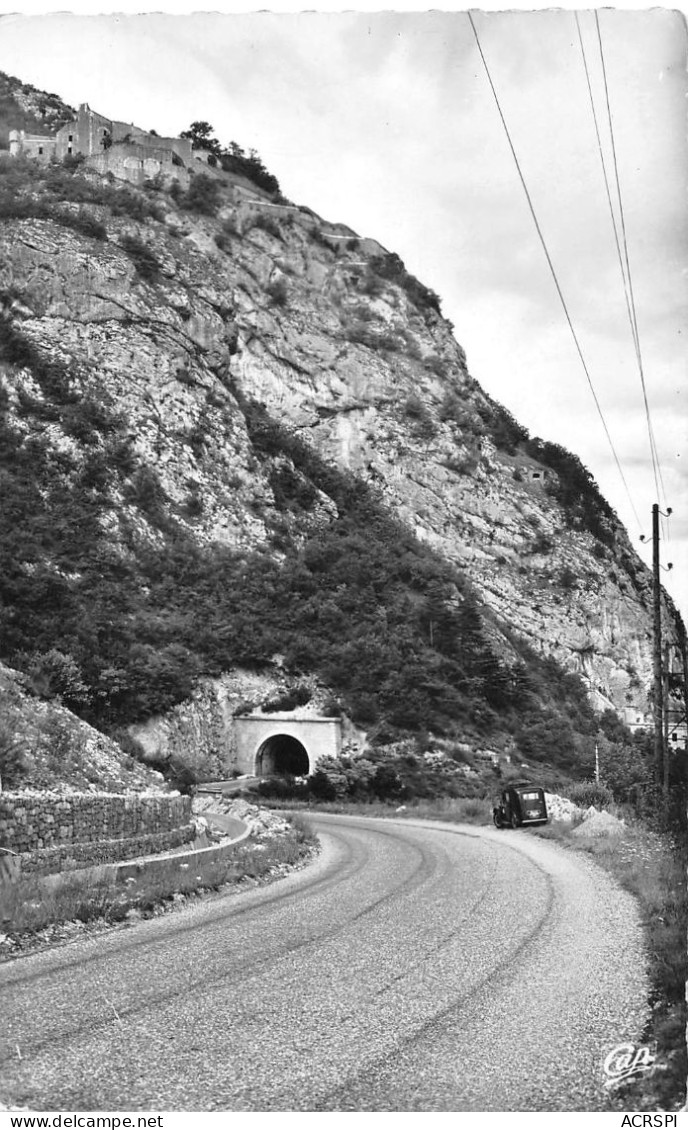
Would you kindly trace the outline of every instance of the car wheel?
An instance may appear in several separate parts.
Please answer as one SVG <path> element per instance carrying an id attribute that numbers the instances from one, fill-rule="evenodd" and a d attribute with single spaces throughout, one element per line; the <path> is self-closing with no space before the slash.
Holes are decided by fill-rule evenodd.
<path id="1" fill-rule="evenodd" d="M 512 813 L 511 818 L 511 826 L 513 830 L 518 829 L 520 825 L 517 815 Z"/>
<path id="2" fill-rule="evenodd" d="M 498 811 L 494 809 L 493 814 L 493 820 L 494 824 L 497 829 L 502 829 L 503 825 Z"/>

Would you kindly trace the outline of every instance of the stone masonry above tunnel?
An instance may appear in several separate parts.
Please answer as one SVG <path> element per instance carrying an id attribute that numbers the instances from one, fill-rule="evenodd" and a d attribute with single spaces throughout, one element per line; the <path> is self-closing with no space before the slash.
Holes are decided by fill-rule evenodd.
<path id="1" fill-rule="evenodd" d="M 266 776 L 274 773 L 281 774 L 305 775 L 313 772 L 322 758 L 339 756 L 342 744 L 341 723 L 339 719 L 321 717 L 297 718 L 290 714 L 272 714 L 238 717 L 234 721 L 237 761 L 236 767 L 240 773 L 259 776 Z"/>

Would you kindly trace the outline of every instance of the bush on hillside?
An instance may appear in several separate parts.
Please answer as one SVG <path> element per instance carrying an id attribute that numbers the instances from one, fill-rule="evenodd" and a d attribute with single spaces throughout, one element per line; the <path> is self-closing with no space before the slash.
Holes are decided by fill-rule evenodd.
<path id="1" fill-rule="evenodd" d="M 41 165 L 36 161 L 16 159 L 12 161 L 0 161 L 0 215 L 14 218 L 31 217 L 52 219 L 66 227 L 81 222 L 85 224 L 93 218 L 82 212 L 76 216 L 71 211 L 55 205 L 74 204 L 89 204 L 107 207 L 113 216 L 126 216 L 138 222 L 161 218 L 160 207 L 143 193 L 127 185 L 111 185 L 102 177 L 78 167 L 67 169 L 60 165 Z"/>
<path id="2" fill-rule="evenodd" d="M 138 275 L 146 281 L 154 281 L 159 277 L 160 267 L 158 259 L 145 242 L 136 236 L 126 235 L 120 239 L 120 246 L 132 261 Z"/>
<path id="3" fill-rule="evenodd" d="M 62 159 L 62 167 L 68 171 L 73 171 L 81 167 L 85 161 L 85 155 L 82 153 L 66 153 Z"/>
<path id="4" fill-rule="evenodd" d="M 567 796 L 574 804 L 583 809 L 593 806 L 599 809 L 608 808 L 614 801 L 613 791 L 605 784 L 594 781 L 585 781 L 573 785 L 568 789 Z"/>
<path id="5" fill-rule="evenodd" d="M 433 311 L 439 315 L 440 311 L 440 300 L 436 293 L 422 283 L 407 271 L 403 262 L 397 254 L 392 253 L 371 257 L 368 263 L 366 278 L 363 282 L 362 288 L 364 292 L 373 295 L 376 289 L 374 278 L 388 280 L 400 286 L 405 292 L 409 300 L 421 312 Z"/>
<path id="6" fill-rule="evenodd" d="M 214 216 L 221 202 L 221 190 L 219 182 L 207 174 L 197 173 L 192 179 L 188 190 L 181 200 L 182 205 L 184 209 L 205 215 Z"/>
<path id="7" fill-rule="evenodd" d="M 230 148 L 222 152 L 219 159 L 223 171 L 234 173 L 245 177 L 274 198 L 282 200 L 279 183 L 276 177 L 267 170 L 258 154 L 255 150 L 250 150 L 248 155 L 235 143 L 230 143 Z"/>
<path id="8" fill-rule="evenodd" d="M 44 699 L 58 699 L 72 710 L 77 710 L 90 702 L 90 693 L 78 664 L 71 655 L 56 648 L 52 648 L 42 653 L 34 653 L 22 658 L 22 666 L 29 679 L 29 685 L 33 693 Z"/>
<path id="9" fill-rule="evenodd" d="M 283 238 L 279 222 L 275 217 L 262 212 L 256 212 L 249 220 L 244 228 L 244 234 L 247 234 L 250 230 L 255 229 L 262 230 L 276 238 L 281 240 Z"/>
<path id="10" fill-rule="evenodd" d="M 274 696 L 269 701 L 262 703 L 262 710 L 266 713 L 272 713 L 286 711 L 291 711 L 310 702 L 312 698 L 312 693 L 307 684 L 304 683 L 295 685 L 294 687 Z"/>
<path id="11" fill-rule="evenodd" d="M 289 296 L 289 288 L 285 277 L 278 277 L 267 284 L 266 288 L 266 292 L 272 304 L 279 307 L 287 307 Z"/>
<path id="12" fill-rule="evenodd" d="M 180 136 L 191 139 L 193 149 L 202 149 L 210 152 L 211 156 L 209 163 L 216 167 L 218 163 L 224 171 L 244 176 L 266 192 L 274 196 L 280 196 L 279 184 L 277 180 L 265 167 L 257 152 L 252 149 L 247 153 L 233 140 L 225 150 L 214 136 L 213 127 L 207 121 L 194 121 L 188 130 L 182 132 Z"/>

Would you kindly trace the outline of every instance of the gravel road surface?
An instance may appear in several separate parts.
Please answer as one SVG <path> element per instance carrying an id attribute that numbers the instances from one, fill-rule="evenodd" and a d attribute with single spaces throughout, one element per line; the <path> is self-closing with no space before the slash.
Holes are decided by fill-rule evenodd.
<path id="1" fill-rule="evenodd" d="M 639 1038 L 645 1017 L 647 984 L 636 904 L 589 861 L 520 830 L 515 832 L 435 823 L 317 815 L 313 819 L 324 848 L 315 863 L 269 886 L 194 902 L 178 912 L 0 966 L 0 1101 L 42 1110 L 413 1111 L 604 1110 L 602 1060 L 616 1043 Z"/>

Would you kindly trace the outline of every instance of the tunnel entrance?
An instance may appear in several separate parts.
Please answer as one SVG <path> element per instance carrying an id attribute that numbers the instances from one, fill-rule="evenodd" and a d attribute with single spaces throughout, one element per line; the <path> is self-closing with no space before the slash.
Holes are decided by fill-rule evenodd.
<path id="1" fill-rule="evenodd" d="M 284 776 L 306 776 L 310 771 L 310 764 L 308 754 L 302 743 L 295 738 L 285 734 L 277 734 L 267 739 L 260 747 L 256 755 L 255 775 L 262 777 L 273 775 Z"/>

